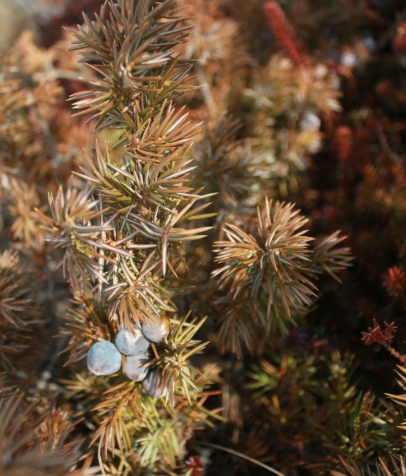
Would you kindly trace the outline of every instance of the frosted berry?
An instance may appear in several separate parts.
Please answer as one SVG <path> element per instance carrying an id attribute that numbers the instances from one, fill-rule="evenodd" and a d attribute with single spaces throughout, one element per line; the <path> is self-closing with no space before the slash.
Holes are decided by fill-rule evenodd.
<path id="1" fill-rule="evenodd" d="M 148 373 L 148 368 L 142 367 L 150 360 L 146 354 L 139 354 L 137 355 L 130 355 L 125 358 L 124 368 L 124 372 L 127 377 L 131 380 L 139 382 L 145 379 Z"/>
<path id="2" fill-rule="evenodd" d="M 170 327 L 169 322 L 165 317 L 160 320 L 156 321 L 149 320 L 148 323 L 142 323 L 142 331 L 144 335 L 148 340 L 153 342 L 158 343 L 162 342 L 169 332 Z"/>
<path id="3" fill-rule="evenodd" d="M 158 398 L 166 396 L 167 388 L 163 386 L 162 375 L 155 370 L 148 372 L 147 377 L 143 380 L 142 384 L 146 392 L 153 397 Z"/>
<path id="4" fill-rule="evenodd" d="M 122 362 L 122 358 L 120 353 L 112 342 L 106 341 L 101 341 L 94 344 L 90 349 L 87 356 L 87 364 L 89 371 L 96 375 L 110 375 L 120 370 Z"/>
<path id="5" fill-rule="evenodd" d="M 121 354 L 128 356 L 132 355 L 141 354 L 145 352 L 148 348 L 150 344 L 148 340 L 145 338 L 140 329 L 135 328 L 133 332 L 131 332 L 125 327 L 118 332 L 115 339 L 115 343 L 116 347 Z"/>
<path id="6" fill-rule="evenodd" d="M 319 130 L 321 125 L 321 121 L 317 115 L 311 112 L 306 112 L 302 118 L 299 125 L 301 130 L 304 131 L 317 131 Z"/>

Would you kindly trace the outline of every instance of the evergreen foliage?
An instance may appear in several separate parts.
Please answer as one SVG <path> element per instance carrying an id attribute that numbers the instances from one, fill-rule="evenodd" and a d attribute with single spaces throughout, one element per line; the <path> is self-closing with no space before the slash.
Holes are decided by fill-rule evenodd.
<path id="1" fill-rule="evenodd" d="M 0 474 L 21 475 L 196 476 L 252 474 L 382 476 L 406 474 L 404 437 L 406 373 L 404 310 L 406 305 L 404 135 L 406 29 L 404 5 L 395 0 L 327 3 L 316 0 L 265 1 L 261 0 L 114 0 L 82 2 L 86 13 L 72 26 L 78 7 L 70 0 L 61 16 L 42 26 L 44 48 L 36 45 L 33 31 L 25 31 L 0 59 Z M 55 43 L 52 39 L 66 21 L 70 25 Z"/>

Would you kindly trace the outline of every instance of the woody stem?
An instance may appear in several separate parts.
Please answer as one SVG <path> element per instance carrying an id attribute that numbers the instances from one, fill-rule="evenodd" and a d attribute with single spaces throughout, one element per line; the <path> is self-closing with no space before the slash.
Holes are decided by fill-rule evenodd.
<path id="1" fill-rule="evenodd" d="M 406 358 L 397 351 L 389 344 L 388 343 L 383 341 L 384 342 L 380 342 L 381 344 L 382 345 L 394 356 L 404 365 L 406 365 Z"/>

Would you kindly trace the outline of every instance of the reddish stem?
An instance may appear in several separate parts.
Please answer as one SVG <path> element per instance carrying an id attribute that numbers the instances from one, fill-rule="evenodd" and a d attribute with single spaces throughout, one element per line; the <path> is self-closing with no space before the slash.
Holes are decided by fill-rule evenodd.
<path id="1" fill-rule="evenodd" d="M 397 351 L 389 344 L 383 341 L 381 342 L 381 346 L 382 345 L 394 356 L 405 366 L 406 366 L 406 358 Z"/>
<path id="2" fill-rule="evenodd" d="M 264 4 L 264 10 L 267 21 L 280 46 L 285 49 L 292 60 L 299 66 L 303 66 L 308 64 L 309 60 L 308 56 L 305 52 L 305 48 L 301 41 L 298 38 L 292 25 L 287 18 L 279 3 L 275 1 L 269 1 Z"/>

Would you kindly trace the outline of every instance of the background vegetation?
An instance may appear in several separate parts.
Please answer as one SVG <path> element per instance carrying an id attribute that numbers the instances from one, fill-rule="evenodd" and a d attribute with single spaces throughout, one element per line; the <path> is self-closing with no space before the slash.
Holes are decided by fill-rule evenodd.
<path id="1" fill-rule="evenodd" d="M 0 68 L 0 475 L 263 475 L 406 475 L 404 453 L 406 378 L 404 309 L 406 305 L 405 208 L 406 9 L 402 0 L 283 1 L 244 0 L 154 0 L 68 1 L 56 4 L 0 5 L 3 24 Z M 131 358 L 112 344 L 122 329 L 148 346 Z M 107 354 L 91 355 L 102 341 L 111 341 Z M 105 371 L 116 357 L 119 370 Z"/>

